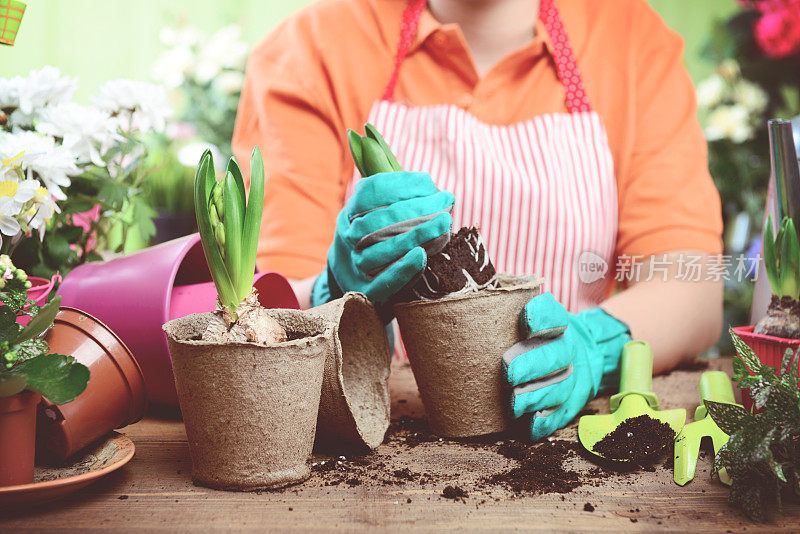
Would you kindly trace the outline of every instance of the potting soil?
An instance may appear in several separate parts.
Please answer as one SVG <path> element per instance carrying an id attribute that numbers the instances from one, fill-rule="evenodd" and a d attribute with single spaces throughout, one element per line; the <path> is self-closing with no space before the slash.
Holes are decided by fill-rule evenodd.
<path id="1" fill-rule="evenodd" d="M 638 463 L 646 463 L 657 461 L 667 451 L 674 441 L 675 433 L 668 424 L 645 415 L 641 415 L 636 417 L 627 419 L 618 425 L 616 429 L 608 434 L 601 440 L 594 445 L 593 450 L 608 459 Z"/>

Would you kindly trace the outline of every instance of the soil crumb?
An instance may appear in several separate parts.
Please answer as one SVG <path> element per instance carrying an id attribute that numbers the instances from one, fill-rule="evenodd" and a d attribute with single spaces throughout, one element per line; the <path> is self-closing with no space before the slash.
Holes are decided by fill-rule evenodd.
<path id="1" fill-rule="evenodd" d="M 444 497 L 448 499 L 455 499 L 453 500 L 463 499 L 469 496 L 468 492 L 458 486 L 447 485 L 444 489 L 441 494 Z"/>
<path id="2" fill-rule="evenodd" d="M 529 445 L 525 443 L 516 441 L 503 444 L 498 449 L 498 453 L 506 457 L 518 461 L 518 466 L 506 471 L 486 477 L 481 481 L 487 484 L 499 485 L 507 488 L 516 494 L 532 493 L 536 494 L 551 493 L 568 493 L 583 484 L 583 478 L 580 473 L 564 466 L 565 460 L 575 454 L 573 443 L 562 440 L 553 440 Z"/>
<path id="3" fill-rule="evenodd" d="M 606 458 L 619 461 L 628 461 L 645 466 L 660 459 L 674 439 L 675 435 L 671 427 L 665 423 L 645 415 L 641 415 L 636 417 L 625 420 L 615 429 L 594 445 L 593 450 Z"/>
<path id="4" fill-rule="evenodd" d="M 587 512 L 593 512 L 595 511 L 595 507 L 590 503 L 588 502 L 584 504 L 583 510 Z"/>

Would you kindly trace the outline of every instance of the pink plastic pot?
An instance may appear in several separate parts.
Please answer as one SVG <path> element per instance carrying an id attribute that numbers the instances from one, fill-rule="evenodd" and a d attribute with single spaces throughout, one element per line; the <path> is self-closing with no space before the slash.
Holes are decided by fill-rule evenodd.
<path id="1" fill-rule="evenodd" d="M 28 300 L 35 300 L 35 305 L 39 306 L 43 306 L 47 301 L 48 296 L 57 282 L 61 281 L 60 275 L 56 274 L 49 280 L 39 277 L 29 276 L 27 280 L 31 282 L 32 286 L 27 292 Z M 27 325 L 31 318 L 27 316 L 20 316 L 17 320 L 18 323 L 22 325 Z"/>
<path id="2" fill-rule="evenodd" d="M 129 348 L 142 368 L 150 402 L 177 406 L 178 402 L 167 344 L 162 325 L 171 319 L 191 314 L 212 311 L 217 296 L 202 250 L 199 234 L 193 234 L 130 255 L 103 262 L 88 263 L 74 269 L 64 279 L 58 291 L 62 298 L 62 305 L 80 309 L 98 318 L 117 334 Z M 277 273 L 257 274 L 257 287 L 262 305 L 269 308 L 299 308 L 296 297 L 287 281 Z"/>
<path id="3" fill-rule="evenodd" d="M 784 354 L 787 348 L 796 351 L 800 346 L 800 340 L 783 338 L 767 335 L 753 333 L 754 326 L 732 328 L 734 332 L 751 348 L 762 363 L 774 367 L 779 373 Z M 744 407 L 749 411 L 753 405 L 753 400 L 750 395 L 749 389 L 742 389 L 742 402 Z"/>

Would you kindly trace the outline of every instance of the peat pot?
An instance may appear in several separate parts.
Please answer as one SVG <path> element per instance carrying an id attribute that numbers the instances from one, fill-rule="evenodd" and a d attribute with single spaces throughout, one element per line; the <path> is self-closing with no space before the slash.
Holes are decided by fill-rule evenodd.
<path id="1" fill-rule="evenodd" d="M 36 407 L 40 399 L 40 394 L 28 391 L 23 392 L 7 397 L 0 397 L 0 486 L 11 486 L 32 483 L 34 478 Z"/>
<path id="2" fill-rule="evenodd" d="M 309 311 L 324 317 L 335 325 L 334 350 L 330 351 L 326 362 L 317 427 L 317 443 L 323 448 L 350 454 L 354 450 L 377 447 L 383 440 L 390 421 L 390 397 L 387 383 L 390 371 L 391 356 L 386 329 L 372 304 L 363 294 L 350 292 L 341 298 L 315 308 Z"/>
<path id="3" fill-rule="evenodd" d="M 303 481 L 311 475 L 308 462 L 313 446 L 326 357 L 334 345 L 335 325 L 311 313 L 294 310 L 270 310 L 270 314 L 287 330 L 289 341 L 273 344 L 238 343 L 218 344 L 200 340 L 213 314 L 196 314 L 170 321 L 164 325 L 171 354 L 178 397 L 185 424 L 192 463 L 192 477 L 195 483 L 217 489 L 244 491 L 277 488 Z"/>
<path id="4" fill-rule="evenodd" d="M 502 359 L 503 352 L 522 339 L 518 327 L 520 314 L 526 303 L 540 292 L 542 280 L 536 277 L 515 277 L 499 274 L 499 288 L 451 296 L 435 300 L 421 300 L 396 304 L 394 308 L 407 354 L 414 374 L 432 431 L 442 437 L 463 438 L 505 431 L 510 428 L 513 419 L 510 409 L 510 388 L 505 380 Z"/>

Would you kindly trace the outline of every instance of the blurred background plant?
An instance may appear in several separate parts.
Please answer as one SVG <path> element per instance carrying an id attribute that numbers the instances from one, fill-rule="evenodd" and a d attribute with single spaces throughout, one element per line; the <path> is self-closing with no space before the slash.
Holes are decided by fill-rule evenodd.
<path id="1" fill-rule="evenodd" d="M 709 168 L 721 195 L 725 228 L 725 253 L 734 257 L 742 254 L 754 259 L 759 255 L 765 203 L 770 171 L 768 137 L 766 123 L 769 118 L 792 118 L 800 114 L 800 0 L 742 0 L 732 15 L 714 22 L 701 56 L 715 67 L 714 72 L 697 84 L 699 117 L 709 144 Z M 725 324 L 748 325 L 753 289 L 752 279 L 729 276 L 725 291 Z M 727 335 L 723 334 L 718 345 L 719 352 L 731 353 L 733 349 Z"/>
<path id="2" fill-rule="evenodd" d="M 46 66 L 23 76 L 0 78 L 0 156 L 3 161 L 3 182 L 0 186 L 0 230 L 11 238 L 11 247 L 2 249 L 9 252 L 16 265 L 33 275 L 49 278 L 59 270 L 63 276 L 76 265 L 99 258 L 98 251 L 125 252 L 137 239 L 146 243 L 155 231 L 152 220 L 155 213 L 142 194 L 141 186 L 148 169 L 144 164 L 148 136 L 164 130 L 167 118 L 172 111 L 163 88 L 149 83 L 131 80 L 111 80 L 100 86 L 87 107 L 72 100 L 77 83 L 75 78 L 64 76 L 56 67 Z M 32 234 L 33 229 L 38 229 L 40 239 L 19 239 Z M 22 221 L 17 213 L 22 207 L 31 219 Z M 20 234 L 12 236 L 18 225 Z"/>

